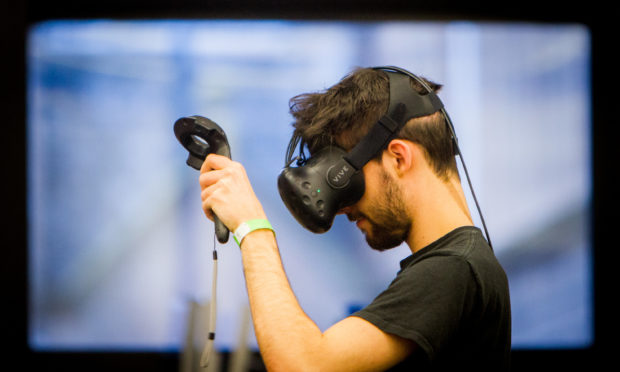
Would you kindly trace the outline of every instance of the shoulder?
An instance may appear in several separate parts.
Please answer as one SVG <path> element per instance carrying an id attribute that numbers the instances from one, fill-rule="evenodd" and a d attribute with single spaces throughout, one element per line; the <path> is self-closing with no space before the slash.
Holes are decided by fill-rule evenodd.
<path id="1" fill-rule="evenodd" d="M 407 276 L 427 275 L 431 277 L 436 277 L 447 271 L 455 275 L 471 276 L 478 277 L 486 271 L 498 273 L 504 273 L 492 250 L 477 227 L 471 226 L 465 226 L 454 230 L 401 262 L 401 270 L 398 275 Z"/>

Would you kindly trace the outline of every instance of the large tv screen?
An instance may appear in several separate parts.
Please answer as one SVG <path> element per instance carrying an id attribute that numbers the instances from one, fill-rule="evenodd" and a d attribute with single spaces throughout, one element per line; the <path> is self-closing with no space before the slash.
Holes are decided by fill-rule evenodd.
<path id="1" fill-rule="evenodd" d="M 444 85 L 440 95 L 455 125 L 459 142 L 497 254 L 509 277 L 512 304 L 514 348 L 581 348 L 593 343 L 592 241 L 590 219 L 592 192 L 591 177 L 590 36 L 587 27 L 570 24 L 455 22 L 356 22 L 200 20 L 117 21 L 113 20 L 75 21 L 38 22 L 29 29 L 27 52 L 27 99 L 29 310 L 29 345 L 35 350 L 181 350 L 192 327 L 199 327 L 194 315 L 211 301 L 213 225 L 202 213 L 197 172 L 185 164 L 187 154 L 173 135 L 173 122 L 184 115 L 203 115 L 218 123 L 227 132 L 233 158 L 243 163 L 277 233 L 283 262 L 293 289 L 306 312 L 323 330 L 373 299 L 394 277 L 400 260 L 410 253 L 405 245 L 380 254 L 368 248 L 361 233 L 341 215 L 328 233 L 315 235 L 298 225 L 279 198 L 276 183 L 292 131 L 288 102 L 296 94 L 326 89 L 357 66 L 397 65 Z M 256 349 L 256 341 L 248 325 L 247 300 L 238 248 L 232 240 L 218 247 L 217 349 L 230 351 L 243 345 Z M 472 199 L 469 204 L 480 227 Z"/>

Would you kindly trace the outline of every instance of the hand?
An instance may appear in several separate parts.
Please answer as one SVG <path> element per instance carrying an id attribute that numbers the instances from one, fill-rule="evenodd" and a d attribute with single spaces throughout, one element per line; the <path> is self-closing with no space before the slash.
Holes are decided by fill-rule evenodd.
<path id="1" fill-rule="evenodd" d="M 207 217 L 213 221 L 213 212 L 233 232 L 240 224 L 251 219 L 266 219 L 264 211 L 260 202 L 256 197 L 245 170 L 241 164 L 233 161 L 226 157 L 210 153 L 204 161 L 200 171 L 199 181 L 201 188 L 202 207 Z"/>

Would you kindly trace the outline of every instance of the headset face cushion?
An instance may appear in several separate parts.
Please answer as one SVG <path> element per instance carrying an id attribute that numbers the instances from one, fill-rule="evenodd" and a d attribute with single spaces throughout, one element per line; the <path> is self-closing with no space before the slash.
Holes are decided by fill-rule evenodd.
<path id="1" fill-rule="evenodd" d="M 354 204 L 363 196 L 365 188 L 362 170 L 355 172 L 344 186 L 337 188 L 331 187 L 327 179 L 329 169 L 341 161 L 346 152 L 340 148 L 331 146 L 319 151 L 310 158 L 302 167 L 285 167 L 278 177 L 278 187 L 282 200 L 291 213 L 302 226 L 315 233 L 323 233 L 329 230 L 338 211 L 347 206 Z"/>

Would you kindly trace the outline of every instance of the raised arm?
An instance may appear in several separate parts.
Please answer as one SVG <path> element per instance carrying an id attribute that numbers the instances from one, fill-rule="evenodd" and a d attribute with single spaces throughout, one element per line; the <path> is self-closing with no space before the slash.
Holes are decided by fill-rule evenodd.
<path id="1" fill-rule="evenodd" d="M 413 351 L 415 346 L 412 342 L 384 332 L 365 320 L 355 317 L 347 317 L 324 332 L 303 312 L 291 288 L 282 265 L 275 236 L 270 230 L 257 230 L 247 235 L 240 245 L 246 283 L 255 331 L 260 351 L 268 371 L 364 371 L 383 370 L 402 360 Z M 256 197 L 243 167 L 238 163 L 217 155 L 210 155 L 203 165 L 200 178 L 202 192 L 203 208 L 208 217 L 212 218 L 212 210 L 233 232 L 242 223 L 249 220 L 266 218 L 262 206 Z"/>

